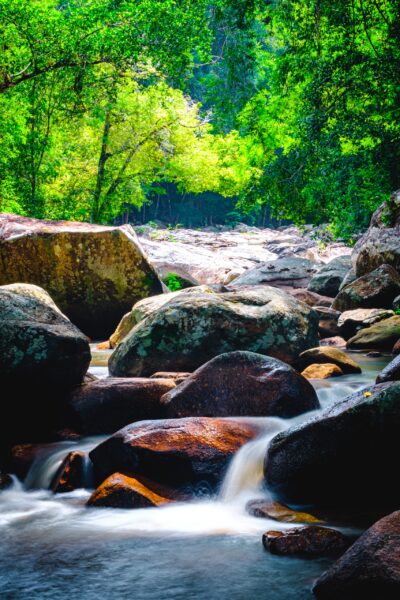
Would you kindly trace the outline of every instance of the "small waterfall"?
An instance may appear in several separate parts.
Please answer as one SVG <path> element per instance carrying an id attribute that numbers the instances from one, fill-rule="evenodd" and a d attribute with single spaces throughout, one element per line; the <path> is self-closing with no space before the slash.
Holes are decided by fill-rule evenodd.
<path id="1" fill-rule="evenodd" d="M 282 419 L 270 417 L 266 422 L 265 430 L 261 436 L 243 446 L 236 454 L 233 459 L 225 476 L 220 493 L 220 500 L 224 502 L 242 502 L 257 493 L 261 494 L 261 483 L 263 479 L 263 470 L 265 455 L 271 439 L 281 431 L 285 430 L 289 426 L 290 422 Z"/>

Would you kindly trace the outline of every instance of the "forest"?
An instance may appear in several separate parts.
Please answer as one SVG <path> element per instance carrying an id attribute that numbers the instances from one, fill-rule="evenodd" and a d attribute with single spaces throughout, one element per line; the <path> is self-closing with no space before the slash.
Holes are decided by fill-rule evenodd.
<path id="1" fill-rule="evenodd" d="M 243 220 L 265 225 L 270 218 L 290 220 L 297 224 L 327 223 L 333 235 L 347 238 L 366 227 L 373 211 L 400 185 L 398 167 L 400 155 L 400 3 L 393 0 L 311 0 L 306 3 L 295 0 L 63 0 L 0 0 L 0 210 L 38 218 L 61 219 L 111 224 L 120 219 L 146 220 L 146 205 L 154 215 L 154 206 L 189 202 L 187 212 L 181 210 L 181 223 L 208 203 L 209 220 L 232 222 Z"/>

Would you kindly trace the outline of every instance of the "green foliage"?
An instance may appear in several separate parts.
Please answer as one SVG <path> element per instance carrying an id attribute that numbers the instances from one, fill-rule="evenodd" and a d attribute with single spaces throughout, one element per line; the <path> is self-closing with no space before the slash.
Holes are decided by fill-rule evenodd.
<path id="1" fill-rule="evenodd" d="M 171 273 L 166 274 L 168 275 L 163 279 L 164 282 L 171 292 L 177 291 L 183 288 L 181 281 L 179 277 L 176 273 Z"/>

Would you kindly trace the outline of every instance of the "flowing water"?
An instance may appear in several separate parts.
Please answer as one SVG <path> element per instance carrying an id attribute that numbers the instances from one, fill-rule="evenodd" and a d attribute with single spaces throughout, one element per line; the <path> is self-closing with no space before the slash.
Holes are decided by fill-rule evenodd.
<path id="1" fill-rule="evenodd" d="M 244 511 L 247 500 L 264 497 L 269 493 L 261 488 L 263 458 L 269 442 L 276 433 L 310 417 L 310 413 L 291 420 L 264 418 L 257 421 L 263 425 L 263 434 L 243 447 L 232 460 L 218 497 L 171 505 L 160 508 L 135 510 L 89 509 L 84 506 L 91 489 L 81 489 L 69 494 L 55 495 L 46 490 L 61 461 L 71 449 L 91 450 L 103 438 L 89 438 L 79 441 L 49 445 L 48 450 L 33 464 L 23 485 L 16 479 L 13 487 L 0 494 L 0 599 L 97 600 L 101 598 L 148 600 L 192 599 L 197 600 L 243 600 L 257 597 L 268 600 L 312 600 L 311 583 L 331 562 L 327 559 L 307 560 L 274 556 L 262 550 L 261 535 L 267 529 L 283 529 L 290 526 L 270 520 L 251 517 Z M 373 382 L 377 373 L 388 362 L 388 358 L 371 359 L 360 354 L 355 357 L 363 368 L 363 373 L 315 383 L 322 408 Z M 98 376 L 106 376 L 106 352 L 97 352 L 90 370 Z M 90 471 L 88 467 L 87 481 L 90 486 Z"/>

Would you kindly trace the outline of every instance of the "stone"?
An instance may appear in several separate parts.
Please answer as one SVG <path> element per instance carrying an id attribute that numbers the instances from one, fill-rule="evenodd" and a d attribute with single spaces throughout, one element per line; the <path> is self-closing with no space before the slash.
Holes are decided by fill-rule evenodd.
<path id="1" fill-rule="evenodd" d="M 342 376 L 344 374 L 342 370 L 337 365 L 333 364 L 325 364 L 314 364 L 310 365 L 305 369 L 303 370 L 302 375 L 304 377 L 311 380 L 314 379 L 326 379 L 332 377 Z"/>
<path id="2" fill-rule="evenodd" d="M 232 282 L 232 287 L 261 285 L 262 284 L 280 288 L 282 287 L 307 288 L 312 277 L 317 273 L 318 269 L 317 264 L 307 259 L 295 257 L 285 257 L 270 261 L 265 263 L 261 266 L 247 271 Z"/>
<path id="3" fill-rule="evenodd" d="M 312 307 L 317 306 L 322 306 L 330 308 L 332 304 L 332 298 L 320 295 L 303 288 L 294 288 L 288 287 L 284 289 L 286 292 L 298 300 Z"/>
<path id="4" fill-rule="evenodd" d="M 113 334 L 111 336 L 109 342 L 111 348 L 116 348 L 137 324 L 152 313 L 160 310 L 163 306 L 184 295 L 185 298 L 187 294 L 195 294 L 214 293 L 214 290 L 208 286 L 198 286 L 196 287 L 188 288 L 174 292 L 167 292 L 163 294 L 143 299 L 135 304 L 130 312 L 124 315 Z"/>
<path id="5" fill-rule="evenodd" d="M 154 373 L 150 377 L 150 379 L 170 379 L 174 381 L 177 385 L 190 377 L 192 373 L 186 372 L 171 372 L 162 371 Z"/>
<path id="6" fill-rule="evenodd" d="M 87 338 L 63 315 L 48 302 L 43 302 L 34 296 L 24 295 L 0 288 L 0 369 L 3 385 L 20 386 L 28 387 L 32 385 L 48 386 L 62 383 L 63 387 L 80 383 L 83 379 L 90 362 L 90 350 Z"/>
<path id="7" fill-rule="evenodd" d="M 343 289 L 343 288 L 357 279 L 357 275 L 353 266 L 348 272 L 342 281 L 339 287 L 339 291 Z"/>
<path id="8" fill-rule="evenodd" d="M 206 484 L 213 489 L 221 482 L 230 460 L 240 447 L 252 439 L 261 431 L 256 424 L 240 420 L 211 418 L 186 418 L 151 421 L 144 421 L 127 426 L 99 445 L 90 454 L 96 476 L 101 481 L 116 472 L 136 478 L 146 477 L 151 480 L 177 488 L 183 488 Z"/>
<path id="9" fill-rule="evenodd" d="M 56 311 L 62 314 L 60 310 L 46 290 L 38 286 L 32 284 L 26 283 L 12 283 L 14 284 L 4 285 L 0 286 L 0 290 L 6 290 L 23 296 L 29 298 L 33 298 L 47 305 L 52 308 Z"/>
<path id="10" fill-rule="evenodd" d="M 327 346 L 341 348 L 346 348 L 346 340 L 339 336 L 333 336 L 335 337 L 321 339 L 320 344 L 322 346 Z"/>
<path id="11" fill-rule="evenodd" d="M 355 507 L 381 516 L 400 504 L 400 490 L 395 476 L 400 448 L 400 439 L 398 433 L 400 425 L 400 382 L 391 382 L 368 387 L 323 410 L 318 416 L 278 434 L 270 443 L 265 460 L 264 469 L 267 486 L 277 499 L 286 504 L 299 506 L 304 505 L 350 510 Z"/>
<path id="12" fill-rule="evenodd" d="M 277 502 L 265 500 L 251 500 L 246 505 L 246 511 L 252 516 L 259 518 L 265 518 L 287 523 L 323 523 L 320 519 L 308 513 L 293 510 Z"/>
<path id="13" fill-rule="evenodd" d="M 340 555 L 348 548 L 349 542 L 343 534 L 336 530 L 329 528 L 318 526 L 308 526 L 284 531 L 269 531 L 263 534 L 262 540 L 265 549 L 273 554 L 282 555 L 298 555 L 314 557 L 329 555 Z"/>
<path id="14" fill-rule="evenodd" d="M 380 308 L 391 309 L 394 298 L 400 293 L 400 277 L 393 267 L 386 264 L 384 264 L 373 271 L 357 279 L 342 289 L 336 297 L 332 305 L 333 308 L 342 312 L 359 308 Z"/>
<path id="15" fill-rule="evenodd" d="M 353 337 L 348 340 L 347 347 L 353 349 L 365 350 L 369 349 L 378 350 L 391 350 L 400 336 L 400 316 L 396 315 L 393 317 L 380 321 L 369 327 L 361 330 Z"/>
<path id="16" fill-rule="evenodd" d="M 333 337 L 339 334 L 338 320 L 341 313 L 331 308 L 322 306 L 313 306 L 314 309 L 317 313 L 319 318 L 318 329 L 319 334 L 321 338 L 328 338 Z"/>
<path id="17" fill-rule="evenodd" d="M 12 479 L 9 474 L 5 474 L 0 471 L 0 492 L 12 486 Z"/>
<path id="18" fill-rule="evenodd" d="M 114 351 L 110 358 L 109 367 L 111 375 L 121 377 L 150 376 L 153 372 L 174 370 L 193 371 L 212 358 L 222 353 L 239 350 L 245 350 L 268 355 L 292 364 L 300 352 L 317 344 L 317 315 L 312 309 L 281 291 L 267 286 L 260 286 L 251 289 L 225 293 L 183 295 L 152 313 L 137 325 Z"/>
<path id="19" fill-rule="evenodd" d="M 68 404 L 72 417 L 72 425 L 85 435 L 110 434 L 133 422 L 148 419 L 159 419 L 166 415 L 160 401 L 161 397 L 175 387 L 175 382 L 171 379 L 121 378 L 110 377 L 76 387 L 70 394 L 68 398 Z"/>
<path id="20" fill-rule="evenodd" d="M 392 354 L 395 355 L 400 354 L 400 339 L 398 340 L 397 340 L 392 349 Z"/>
<path id="21" fill-rule="evenodd" d="M 397 600 L 400 596 L 400 510 L 382 518 L 365 532 L 361 536 L 314 584 L 313 591 L 318 600 Z"/>
<path id="22" fill-rule="evenodd" d="M 84 487 L 85 481 L 85 469 L 87 458 L 87 454 L 80 451 L 72 451 L 67 454 L 52 480 L 50 487 L 51 490 L 56 493 L 64 493 L 71 492 L 77 489 Z"/>
<path id="23" fill-rule="evenodd" d="M 338 324 L 340 335 L 347 340 L 356 335 L 359 330 L 364 329 L 384 319 L 394 316 L 394 312 L 386 309 L 367 308 L 365 309 L 356 309 L 343 312 L 339 317 Z"/>
<path id="24" fill-rule="evenodd" d="M 300 354 L 298 361 L 299 366 L 304 369 L 313 364 L 325 364 L 329 363 L 338 366 L 344 374 L 351 373 L 361 373 L 361 367 L 344 352 L 337 348 L 333 347 L 315 347 L 317 348 L 312 348 Z"/>
<path id="25" fill-rule="evenodd" d="M 175 418 L 194 416 L 224 417 L 229 416 L 274 416 L 289 418 L 320 407 L 314 388 L 297 372 L 293 368 L 279 360 L 252 352 L 238 351 L 219 355 L 198 369 L 178 386 L 165 394 L 161 400 L 168 417 Z"/>
<path id="26" fill-rule="evenodd" d="M 376 379 L 376 383 L 382 383 L 390 381 L 396 381 L 400 380 L 400 356 L 396 356 L 379 374 Z"/>
<path id="27" fill-rule="evenodd" d="M 87 502 L 88 507 L 108 507 L 128 509 L 134 509 L 160 506 L 169 503 L 170 500 L 159 495 L 144 485 L 138 480 L 119 473 L 114 473 L 105 480 L 93 493 Z"/>
<path id="28" fill-rule="evenodd" d="M 44 221 L 0 212 L 0 285 L 23 282 L 39 285 L 47 291 L 64 314 L 86 334 L 95 339 L 106 339 L 114 330 L 120 319 L 139 299 L 162 292 L 162 285 L 154 269 L 148 261 L 131 226 L 111 227 L 64 221 Z"/>
<path id="29" fill-rule="evenodd" d="M 349 256 L 344 256 L 335 258 L 333 260 L 326 264 L 313 276 L 308 285 L 308 290 L 326 296 L 334 298 L 338 294 L 340 286 L 351 267 L 351 260 Z"/>

